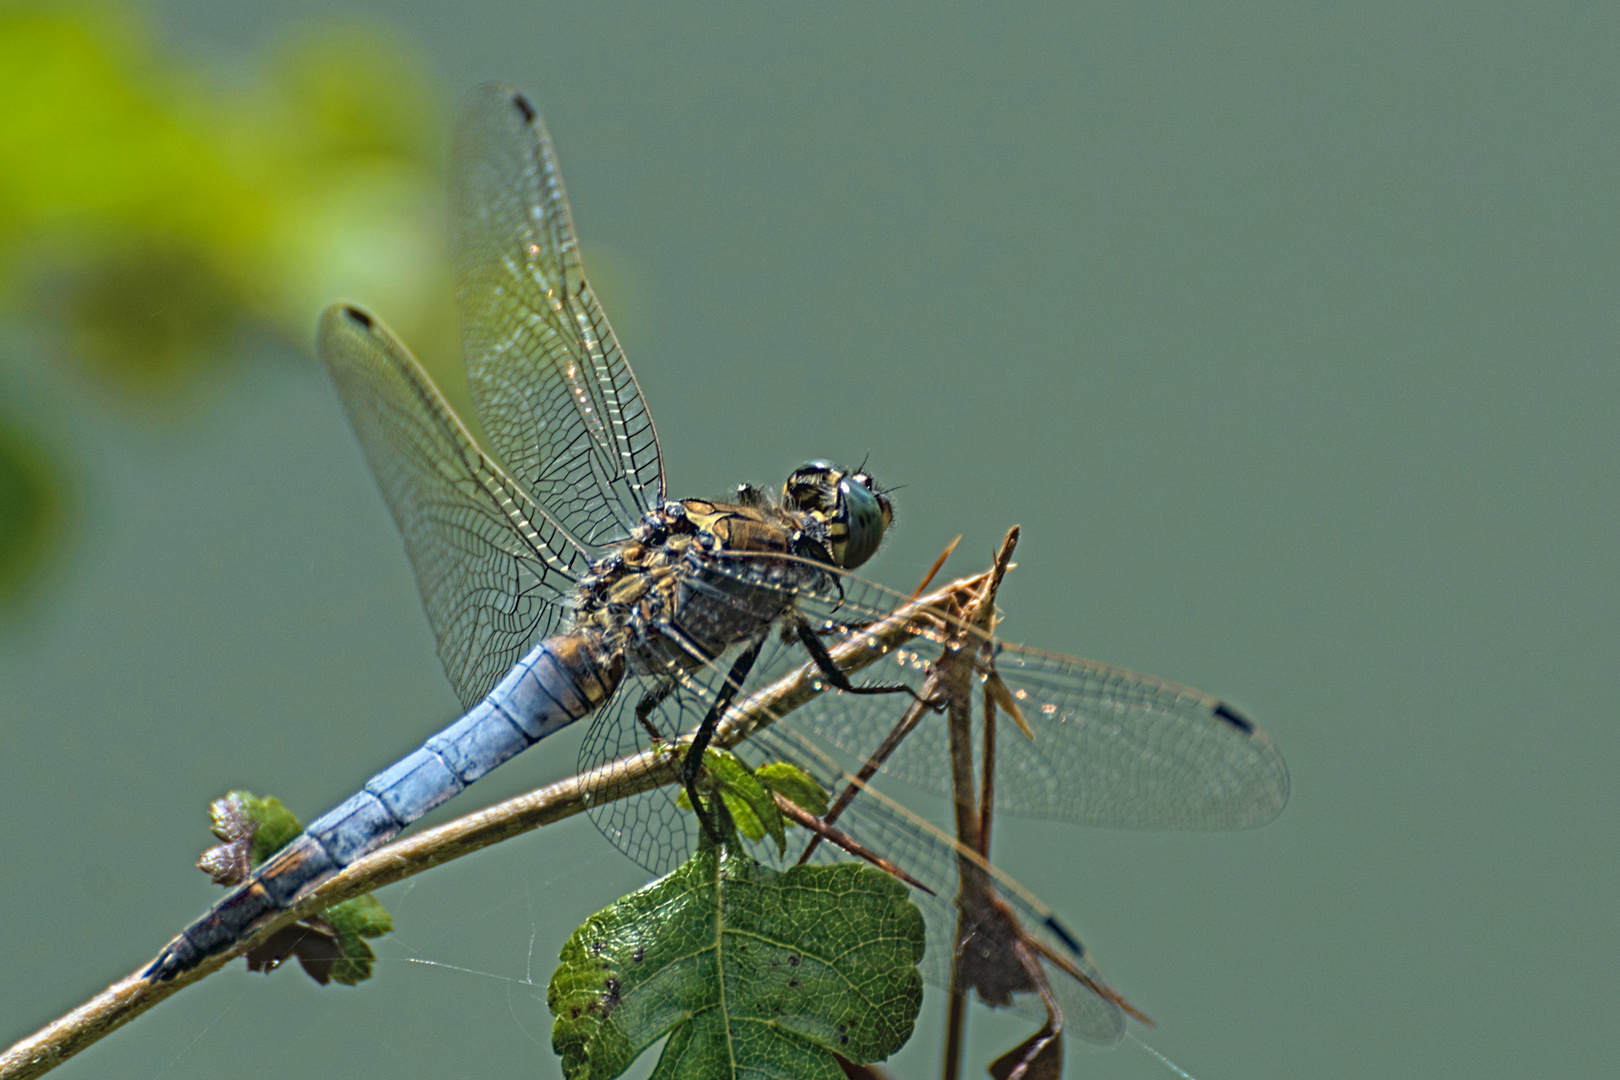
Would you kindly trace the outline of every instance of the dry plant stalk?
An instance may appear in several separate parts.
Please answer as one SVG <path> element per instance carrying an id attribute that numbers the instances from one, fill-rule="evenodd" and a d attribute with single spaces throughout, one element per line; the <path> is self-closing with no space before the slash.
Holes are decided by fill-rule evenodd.
<path id="1" fill-rule="evenodd" d="M 947 701 L 950 762 L 957 834 L 960 895 L 965 896 L 987 893 L 989 887 L 983 861 L 988 848 L 988 808 L 982 816 L 976 807 L 970 701 L 974 656 L 983 642 L 989 641 L 995 618 L 995 594 L 1009 566 L 1020 532 L 1016 525 L 1007 533 L 990 570 L 980 575 L 981 586 L 969 594 L 958 624 L 970 639 L 961 642 L 961 648 L 944 652 L 939 662 L 938 676 Z M 946 1041 L 942 1070 L 943 1080 L 956 1080 L 960 1075 L 965 1036 L 967 989 L 958 970 L 959 953 L 953 956 L 946 1008 Z M 960 908 L 956 941 L 961 942 L 967 933 L 969 915 L 966 906 Z"/>

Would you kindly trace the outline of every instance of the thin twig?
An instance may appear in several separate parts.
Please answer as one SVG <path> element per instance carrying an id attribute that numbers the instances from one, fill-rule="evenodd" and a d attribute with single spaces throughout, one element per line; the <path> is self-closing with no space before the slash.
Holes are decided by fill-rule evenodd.
<path id="1" fill-rule="evenodd" d="M 912 594 L 910 599 L 915 600 L 920 597 L 961 541 L 963 535 L 959 534 L 948 543 Z"/>
<path id="2" fill-rule="evenodd" d="M 958 984 L 953 976 L 953 984 L 948 991 L 946 1021 L 946 1037 L 942 1067 L 942 1080 L 959 1080 L 965 1047 L 965 1013 L 967 1001 L 966 989 Z"/>
<path id="3" fill-rule="evenodd" d="M 183 988 L 197 982 L 257 946 L 281 928 L 342 902 L 534 829 L 576 815 L 592 805 L 623 799 L 677 780 L 663 751 L 646 750 L 398 841 L 361 858 L 280 913 L 267 919 L 250 938 L 165 982 L 150 982 L 137 974 L 124 978 L 76 1009 L 10 1047 L 0 1058 L 0 1080 L 27 1080 L 44 1074 Z M 915 615 L 925 608 L 949 607 L 978 592 L 991 570 L 953 582 L 911 603 L 828 650 L 842 671 L 854 674 L 923 630 Z M 729 749 L 826 690 L 815 664 L 806 664 L 731 709 L 716 731 L 715 744 Z"/>
<path id="4" fill-rule="evenodd" d="M 978 853 L 985 859 L 989 859 L 994 800 L 994 782 L 996 758 L 996 704 L 987 679 L 983 695 L 983 713 L 984 719 L 981 758 L 981 790 L 979 798 L 979 842 Z"/>
<path id="5" fill-rule="evenodd" d="M 899 719 L 879 746 L 868 758 L 832 804 L 824 816 L 825 822 L 830 825 L 836 822 L 842 814 L 901 743 L 914 729 L 931 709 L 930 700 L 937 691 L 934 676 L 930 677 L 919 696 Z M 798 864 L 805 865 L 819 844 L 819 836 L 811 839 L 800 856 Z"/>
<path id="6" fill-rule="evenodd" d="M 798 806 L 779 792 L 774 792 L 774 799 L 783 815 L 814 834 L 815 839 L 825 839 L 841 849 L 866 861 L 908 885 L 932 896 L 938 896 L 933 890 L 906 872 L 896 864 L 874 852 L 849 835 L 834 827 L 824 819 Z"/>
<path id="7" fill-rule="evenodd" d="M 980 835 L 981 822 L 976 807 L 971 719 L 972 702 L 971 685 L 975 655 L 990 642 L 990 631 L 994 624 L 996 592 L 1007 570 L 1020 533 L 1016 525 L 1008 533 L 980 590 L 972 596 L 963 612 L 956 647 L 946 649 L 936 665 L 946 698 L 953 801 L 956 809 L 957 840 L 961 846 L 978 853 L 984 848 Z M 984 878 L 975 863 L 959 856 L 964 891 Z"/>

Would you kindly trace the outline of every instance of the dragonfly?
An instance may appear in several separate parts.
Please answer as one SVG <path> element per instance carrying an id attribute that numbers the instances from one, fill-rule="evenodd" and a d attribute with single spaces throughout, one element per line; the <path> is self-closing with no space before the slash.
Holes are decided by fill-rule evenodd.
<path id="1" fill-rule="evenodd" d="M 743 484 L 727 499 L 668 499 L 659 440 L 644 395 L 586 276 L 554 147 L 535 106 L 513 88 L 490 83 L 471 98 L 456 121 L 451 183 L 454 267 L 468 381 L 490 452 L 481 447 L 404 345 L 371 313 L 339 303 L 321 317 L 317 347 L 404 542 L 448 678 L 467 712 L 322 816 L 170 942 L 143 975 L 165 981 L 240 943 L 276 913 L 530 745 L 589 716 L 580 756 L 592 821 L 621 850 L 653 873 L 667 872 L 717 827 L 718 801 L 701 789 L 705 747 L 716 737 L 735 746 L 726 724 L 789 671 L 806 669 L 813 690 L 748 742 L 750 755 L 799 757 L 830 784 L 855 772 L 899 711 L 925 719 L 881 764 L 887 778 L 949 796 L 952 788 L 932 676 L 964 631 L 946 616 L 909 623 L 906 641 L 874 652 L 874 681 L 842 658 L 913 599 L 853 574 L 877 552 L 894 513 L 889 493 L 865 470 L 812 459 L 775 492 Z M 1288 798 L 1287 770 L 1273 744 L 1238 710 L 1207 694 L 1099 663 L 981 638 L 974 640 L 981 682 L 997 688 L 1028 734 L 1003 740 L 996 761 L 995 807 L 1011 813 L 1098 825 L 1200 829 L 1251 827 L 1273 818 Z M 941 897 L 955 888 L 956 843 L 896 803 L 861 797 L 848 819 L 871 847 L 913 859 Z M 1049 911 L 1000 875 L 1013 907 L 1075 961 L 1057 975 L 1091 991 L 1089 957 Z M 616 763 L 653 755 L 667 763 L 669 784 L 619 798 Z M 1097 1040 L 1117 1038 L 1117 1015 L 1095 1004 Z M 950 920 L 948 903 L 929 918 L 930 933 Z"/>

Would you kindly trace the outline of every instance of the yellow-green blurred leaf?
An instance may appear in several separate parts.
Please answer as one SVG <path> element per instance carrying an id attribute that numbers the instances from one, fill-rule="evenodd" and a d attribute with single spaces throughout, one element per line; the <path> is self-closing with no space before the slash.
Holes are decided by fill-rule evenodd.
<path id="1" fill-rule="evenodd" d="M 15 603 L 30 580 L 36 576 L 58 550 L 65 517 L 64 483 L 59 469 L 44 449 L 26 432 L 0 418 L 0 604 Z"/>
<path id="2" fill-rule="evenodd" d="M 131 19 L 117 18 L 115 7 L 91 10 L 16 7 L 0 16 L 0 289 L 32 281 L 39 309 L 61 322 L 76 355 L 118 388 L 152 394 L 176 389 L 211 363 L 229 360 L 238 327 L 261 324 L 308 351 L 319 311 L 338 297 L 372 305 L 429 354 L 448 350 L 453 333 L 442 225 L 441 111 L 422 58 L 398 38 L 359 26 L 312 27 L 280 44 L 258 74 L 222 89 L 182 60 L 160 54 Z"/>
<path id="3" fill-rule="evenodd" d="M 228 344 L 240 318 L 238 299 L 204 252 L 191 248 L 169 246 L 157 239 L 111 251 L 72 274 L 57 279 L 57 294 L 51 304 L 64 326 L 74 353 L 98 374 L 124 389 L 148 392 L 165 390 L 213 363 Z"/>
<path id="4" fill-rule="evenodd" d="M 443 216 L 443 109 L 423 56 L 397 35 L 362 25 L 308 25 L 280 42 L 256 62 L 234 64 L 227 84 L 199 60 L 162 50 L 127 5 L 11 4 L 0 10 L 0 318 L 19 317 L 54 325 L 67 353 L 140 420 L 182 414 L 213 371 L 239 360 L 240 343 L 266 331 L 311 356 L 317 316 L 334 299 L 364 304 L 391 321 L 464 407 L 464 382 L 445 362 L 458 357 Z M 0 596 L 13 592 L 45 563 L 46 539 L 62 529 L 60 482 L 30 444 L 13 439 L 0 448 Z M 40 349 L 35 362 L 49 364 L 59 353 Z"/>
<path id="5" fill-rule="evenodd" d="M 160 232 L 173 241 L 244 244 L 262 224 L 261 208 L 240 177 L 232 175 L 207 127 L 193 122 L 174 103 L 185 86 L 177 71 L 165 72 L 132 24 L 87 11 L 16 8 L 0 16 L 0 175 L 0 234 L 23 239 L 42 237 L 89 251 L 124 231 Z"/>

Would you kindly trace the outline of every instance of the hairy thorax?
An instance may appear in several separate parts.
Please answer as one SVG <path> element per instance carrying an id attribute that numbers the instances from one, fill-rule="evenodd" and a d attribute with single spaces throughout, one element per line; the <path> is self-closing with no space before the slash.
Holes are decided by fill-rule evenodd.
<path id="1" fill-rule="evenodd" d="M 670 664 L 689 669 L 739 643 L 762 634 L 791 607 L 795 584 L 822 573 L 794 556 L 814 522 L 770 503 L 735 504 L 692 499 L 667 503 L 646 515 L 613 553 L 597 562 L 579 584 L 575 630 L 598 634 L 606 652 L 623 654 L 632 668 L 657 669 Z"/>

